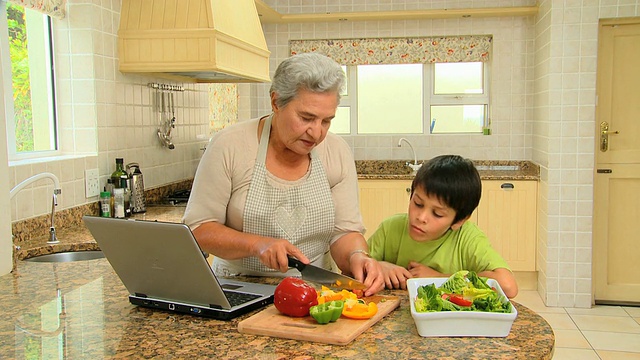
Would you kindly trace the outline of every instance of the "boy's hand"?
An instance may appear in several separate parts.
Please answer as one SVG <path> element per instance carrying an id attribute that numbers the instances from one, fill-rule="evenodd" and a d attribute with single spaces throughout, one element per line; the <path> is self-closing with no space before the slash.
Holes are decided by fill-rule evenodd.
<path id="1" fill-rule="evenodd" d="M 410 273 L 411 277 L 417 278 L 438 277 L 445 277 L 449 275 L 440 273 L 437 271 L 416 261 L 410 261 L 407 267 L 408 272 Z"/>
<path id="2" fill-rule="evenodd" d="M 386 288 L 391 289 L 401 289 L 406 290 L 406 280 L 412 277 L 409 271 L 406 269 L 397 265 L 388 262 L 380 261 L 379 263 L 381 264 L 384 277 L 385 283 Z"/>

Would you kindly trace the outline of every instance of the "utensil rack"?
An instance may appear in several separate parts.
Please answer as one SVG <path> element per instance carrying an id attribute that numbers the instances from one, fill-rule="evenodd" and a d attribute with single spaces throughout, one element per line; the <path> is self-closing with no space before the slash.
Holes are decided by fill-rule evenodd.
<path id="1" fill-rule="evenodd" d="M 186 90 L 183 86 L 158 83 L 147 83 L 148 87 L 155 90 L 154 103 L 154 108 L 159 117 L 159 126 L 157 130 L 157 135 L 162 146 L 167 148 L 172 151 L 175 147 L 172 141 L 171 131 L 175 128 L 176 119 L 175 112 L 175 107 L 174 92 L 182 92 Z"/>

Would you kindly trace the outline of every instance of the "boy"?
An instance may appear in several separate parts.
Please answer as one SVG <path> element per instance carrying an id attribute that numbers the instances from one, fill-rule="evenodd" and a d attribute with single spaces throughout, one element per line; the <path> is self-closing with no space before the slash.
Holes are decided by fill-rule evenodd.
<path id="1" fill-rule="evenodd" d="M 481 276 L 496 279 L 509 299 L 515 297 L 518 291 L 516 281 L 505 260 L 492 248 L 486 235 L 472 222 L 466 222 L 479 203 L 481 195 L 481 182 L 479 174 L 471 161 L 456 155 L 443 155 L 434 158 L 424 164 L 417 173 L 412 183 L 408 214 L 398 214 L 385 219 L 374 233 L 368 240 L 369 250 L 372 257 L 381 263 L 387 288 L 395 289 L 399 288 L 406 289 L 406 280 L 413 277 L 447 277 L 459 270 L 469 270 L 477 272 Z"/>

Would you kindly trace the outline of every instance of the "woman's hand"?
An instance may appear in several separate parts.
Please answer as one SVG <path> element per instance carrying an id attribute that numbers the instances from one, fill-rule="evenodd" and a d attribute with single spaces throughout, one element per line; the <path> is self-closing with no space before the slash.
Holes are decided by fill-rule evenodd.
<path id="1" fill-rule="evenodd" d="M 407 268 L 410 273 L 412 277 L 416 278 L 435 277 L 447 277 L 450 275 L 443 274 L 433 269 L 418 262 L 414 261 L 410 261 Z"/>
<path id="2" fill-rule="evenodd" d="M 362 282 L 367 287 L 364 292 L 363 296 L 371 296 L 383 289 L 385 285 L 384 275 L 381 264 L 379 262 L 362 252 L 358 252 L 351 255 L 349 259 L 349 267 L 352 274 L 355 279 Z"/>
<path id="3" fill-rule="evenodd" d="M 288 263 L 288 255 L 292 256 L 304 263 L 307 264 L 311 261 L 298 248 L 285 239 L 277 239 L 265 237 L 262 237 L 256 241 L 252 247 L 254 255 L 266 266 L 284 273 L 288 271 L 289 267 Z"/>
<path id="4" fill-rule="evenodd" d="M 380 261 L 381 266 L 383 271 L 385 284 L 387 289 L 401 289 L 406 290 L 406 283 L 407 279 L 411 278 L 412 274 L 406 269 L 402 267 L 395 264 L 384 261 Z"/>

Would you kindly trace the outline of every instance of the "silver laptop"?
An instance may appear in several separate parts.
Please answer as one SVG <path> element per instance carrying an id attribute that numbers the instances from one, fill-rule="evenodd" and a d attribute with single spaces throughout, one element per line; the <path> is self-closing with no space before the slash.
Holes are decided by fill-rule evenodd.
<path id="1" fill-rule="evenodd" d="M 217 278 L 211 268 L 188 226 L 178 223 L 83 216 L 83 220 L 101 249 L 130 294 L 129 299 L 131 303 L 140 306 L 227 320 L 272 303 L 275 286 Z"/>

